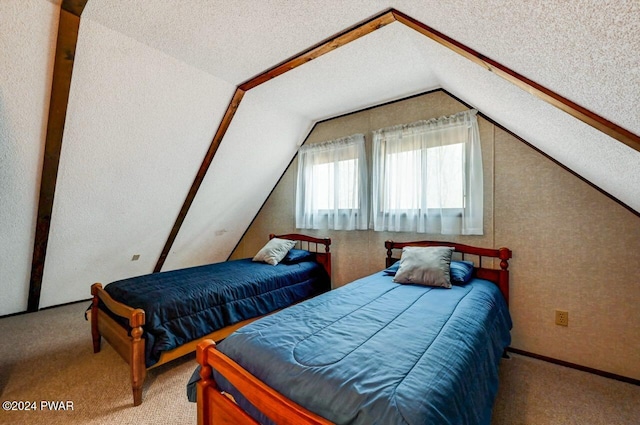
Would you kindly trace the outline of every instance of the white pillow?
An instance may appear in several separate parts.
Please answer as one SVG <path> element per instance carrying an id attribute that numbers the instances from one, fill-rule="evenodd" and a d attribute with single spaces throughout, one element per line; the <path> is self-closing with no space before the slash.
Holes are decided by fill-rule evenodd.
<path id="1" fill-rule="evenodd" d="M 450 273 L 450 263 L 454 247 L 405 247 L 403 250 L 399 268 L 393 280 L 394 282 L 401 283 L 417 284 L 438 287 L 451 288 Z"/>
<path id="2" fill-rule="evenodd" d="M 295 246 L 295 241 L 285 239 L 273 238 L 257 253 L 253 259 L 255 261 L 265 262 L 275 266 L 283 259 L 290 249 Z"/>

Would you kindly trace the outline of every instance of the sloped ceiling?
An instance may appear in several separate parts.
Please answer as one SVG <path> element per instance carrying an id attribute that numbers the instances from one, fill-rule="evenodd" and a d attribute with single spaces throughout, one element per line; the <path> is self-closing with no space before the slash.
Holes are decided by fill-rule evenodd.
<path id="1" fill-rule="evenodd" d="M 389 8 L 394 8 L 441 32 L 471 48 L 635 133 L 640 133 L 640 126 L 633 105 L 637 100 L 640 63 L 637 53 L 640 46 L 640 5 L 634 0 L 543 2 L 526 2 L 495 0 L 479 2 L 464 2 L 452 0 L 429 2 L 418 0 L 394 1 L 370 0 L 326 0 L 307 2 L 284 0 L 214 2 L 199 0 L 181 1 L 179 9 L 169 2 L 155 0 L 133 4 L 125 0 L 90 0 L 84 16 L 236 85 L 319 42 Z"/>
<path id="2" fill-rule="evenodd" d="M 395 8 L 632 132 L 640 135 L 640 114 L 635 106 L 640 90 L 640 4 L 635 1 L 556 2 L 552 4 L 494 1 L 469 3 L 456 1 L 324 1 L 312 2 L 270 1 L 206 2 L 193 0 L 181 3 L 179 10 L 161 1 L 134 5 L 126 1 L 91 0 L 84 16 L 236 85 L 315 44 L 390 7 Z M 406 94 L 417 87 L 416 80 L 423 78 L 425 87 L 441 86 L 484 112 L 492 118 L 637 211 L 640 207 L 638 164 L 638 154 L 537 100 L 517 90 L 447 50 L 404 28 L 396 31 L 378 31 L 368 36 L 379 40 L 348 47 L 349 54 L 337 51 L 323 58 L 324 68 L 305 66 L 295 72 L 299 79 L 281 77 L 274 85 L 274 98 L 285 91 L 298 90 L 297 96 L 288 95 L 289 109 L 315 120 L 346 112 L 350 102 L 365 106 Z M 365 49 L 374 49 L 379 58 L 370 58 L 365 70 L 355 68 L 351 62 L 361 60 Z M 322 96 L 312 96 L 303 87 L 322 85 Z M 385 73 L 403 73 L 390 85 Z M 386 97 L 371 87 L 388 87 Z M 413 49 L 405 46 L 408 41 L 414 44 Z"/>
<path id="3" fill-rule="evenodd" d="M 87 298 L 89 284 L 152 271 L 204 155 L 236 87 L 277 64 L 391 7 L 398 10 L 636 134 L 640 134 L 640 116 L 636 108 L 640 87 L 640 3 L 633 1 L 508 2 L 495 0 L 478 2 L 406 0 L 238 1 L 183 0 L 177 4 L 160 0 L 90 0 L 82 16 L 44 275 L 41 307 Z M 633 209 L 640 212 L 640 153 L 535 97 L 397 21 L 248 91 L 239 107 L 169 253 L 164 270 L 226 259 L 316 121 L 431 89 L 443 87 Z M 141 254 L 140 261 L 131 263 L 131 254 Z"/>

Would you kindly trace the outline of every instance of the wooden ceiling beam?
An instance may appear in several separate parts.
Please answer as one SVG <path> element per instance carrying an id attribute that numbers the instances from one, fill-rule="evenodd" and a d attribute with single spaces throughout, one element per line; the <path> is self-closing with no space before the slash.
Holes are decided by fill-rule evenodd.
<path id="1" fill-rule="evenodd" d="M 162 251 L 154 269 L 154 273 L 160 272 L 181 227 L 209 168 L 222 141 L 230 125 L 244 95 L 245 91 L 239 88 L 237 88 L 228 106 L 202 163 L 198 171 L 190 189 Z"/>
<path id="2" fill-rule="evenodd" d="M 487 57 L 428 26 L 396 10 L 391 10 L 397 21 L 415 30 L 445 47 L 492 72 L 522 89 L 570 115 L 634 149 L 640 152 L 640 136 L 633 133 L 602 117 L 577 104 L 553 91 L 521 75 L 507 67 Z"/>
<path id="3" fill-rule="evenodd" d="M 395 21 L 395 18 L 391 11 L 386 11 L 362 23 L 350 28 L 296 55 L 252 78 L 238 87 L 241 89 L 247 91 L 261 84 L 277 77 L 285 73 L 349 43 L 375 31 Z"/>
<path id="4" fill-rule="evenodd" d="M 71 83 L 73 67 L 81 15 L 88 0 L 64 0 L 61 7 L 58 29 L 47 125 L 43 166 L 41 178 L 32 263 L 27 310 L 33 312 L 39 310 L 42 283 L 56 184 Z"/>
<path id="5" fill-rule="evenodd" d="M 89 0 L 63 0 L 61 7 L 61 9 L 76 16 L 80 18 Z"/>

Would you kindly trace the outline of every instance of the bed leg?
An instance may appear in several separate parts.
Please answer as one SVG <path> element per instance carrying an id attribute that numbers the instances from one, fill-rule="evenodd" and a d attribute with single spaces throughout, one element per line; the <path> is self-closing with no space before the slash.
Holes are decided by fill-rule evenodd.
<path id="1" fill-rule="evenodd" d="M 134 406 L 139 406 L 142 402 L 142 387 L 140 386 L 137 387 L 133 386 L 132 387 L 133 398 L 134 402 Z"/>
<path id="2" fill-rule="evenodd" d="M 208 392 L 211 387 L 215 388 L 215 382 L 212 378 L 212 369 L 207 360 L 207 355 L 208 347 L 212 346 L 215 347 L 215 342 L 208 339 L 199 343 L 196 350 L 196 358 L 201 367 L 200 374 L 200 379 L 197 383 L 197 425 L 208 425 L 209 422 L 212 421 L 209 403 L 209 397 Z"/>
<path id="3" fill-rule="evenodd" d="M 142 310 L 138 310 L 140 313 L 135 312 L 131 322 L 137 322 L 138 326 L 134 327 L 131 331 L 131 335 L 132 339 L 131 344 L 131 357 L 130 361 L 131 373 L 131 380 L 133 396 L 134 406 L 139 406 L 142 402 L 142 391 L 146 375 L 145 350 L 144 340 L 142 338 L 143 330 L 141 325 L 144 323 L 144 313 Z M 139 321 L 140 317 L 141 312 L 141 321 Z"/>
<path id="4" fill-rule="evenodd" d="M 96 283 L 91 287 L 91 291 L 93 296 L 91 310 L 91 328 L 93 344 L 93 352 L 96 353 L 100 352 L 101 341 L 101 337 L 98 326 L 98 304 L 99 300 L 97 294 L 98 290 L 102 289 L 102 285 L 100 283 Z"/>
<path id="5" fill-rule="evenodd" d="M 98 331 L 92 328 L 93 349 L 94 354 L 95 353 L 99 353 L 101 348 L 101 336 Z"/>

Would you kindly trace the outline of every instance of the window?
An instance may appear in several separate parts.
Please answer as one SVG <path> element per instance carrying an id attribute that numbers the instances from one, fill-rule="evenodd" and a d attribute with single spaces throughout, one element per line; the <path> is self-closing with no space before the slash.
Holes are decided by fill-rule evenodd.
<path id="1" fill-rule="evenodd" d="M 344 230 L 367 229 L 368 221 L 367 170 L 363 134 L 359 134 L 339 139 L 301 147 L 299 151 L 296 196 L 296 229 L 325 229 Z"/>
<path id="2" fill-rule="evenodd" d="M 358 192 L 358 160 L 353 159 L 322 163 L 313 165 L 313 188 L 312 193 L 318 209 L 320 210 L 347 209 L 351 209 L 358 208 L 359 201 Z"/>
<path id="3" fill-rule="evenodd" d="M 445 234 L 482 234 L 483 185 L 482 180 L 482 161 L 475 109 L 448 117 L 378 130 L 373 135 L 373 228 L 377 231 L 398 231 Z"/>
<path id="4" fill-rule="evenodd" d="M 414 150 L 388 154 L 386 158 L 388 171 L 385 177 L 388 179 L 389 197 L 397 196 L 397 203 L 393 209 L 406 210 L 420 209 L 420 197 L 414 194 L 425 192 L 431 195 L 426 197 L 426 208 L 431 209 L 445 208 L 462 210 L 463 205 L 462 174 L 461 165 L 463 164 L 464 146 L 461 142 L 452 145 L 428 148 L 424 153 L 426 157 L 427 179 L 413 178 L 422 175 L 422 151 Z M 440 190 L 440 185 L 445 185 L 445 190 Z"/>

